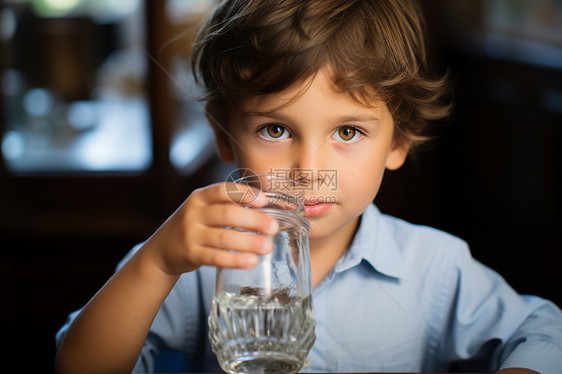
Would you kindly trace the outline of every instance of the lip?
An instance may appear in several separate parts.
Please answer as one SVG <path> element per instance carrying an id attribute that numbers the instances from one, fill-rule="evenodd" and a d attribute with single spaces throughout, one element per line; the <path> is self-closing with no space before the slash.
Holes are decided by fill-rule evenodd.
<path id="1" fill-rule="evenodd" d="M 320 216 L 328 212 L 332 206 L 334 204 L 330 203 L 325 203 L 309 204 L 305 203 L 304 206 L 305 212 L 305 216 L 308 217 L 315 217 Z"/>

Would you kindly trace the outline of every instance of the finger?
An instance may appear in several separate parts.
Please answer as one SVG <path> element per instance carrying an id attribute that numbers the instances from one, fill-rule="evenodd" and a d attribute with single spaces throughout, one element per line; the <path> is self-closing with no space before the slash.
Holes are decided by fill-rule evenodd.
<path id="1" fill-rule="evenodd" d="M 248 209 L 235 204 L 215 204 L 206 208 L 205 214 L 201 217 L 201 223 L 210 227 L 234 227 L 267 235 L 273 235 L 279 230 L 279 225 L 276 219 L 256 209 Z"/>
<path id="2" fill-rule="evenodd" d="M 203 203 L 208 204 L 230 202 L 252 207 L 262 207 L 267 205 L 267 196 L 257 188 L 245 185 L 232 183 L 218 183 L 199 190 L 198 192 Z"/>
<path id="3" fill-rule="evenodd" d="M 200 254 L 200 263 L 203 265 L 213 266 L 225 268 L 243 268 L 247 269 L 255 267 L 258 263 L 259 259 L 257 255 L 249 253 L 233 252 L 222 249 L 212 248 L 203 248 Z"/>
<path id="4" fill-rule="evenodd" d="M 213 248 L 233 250 L 243 252 L 251 252 L 262 255 L 271 252 L 273 249 L 273 242 L 270 236 L 259 235 L 252 233 L 232 229 L 220 228 L 207 229 L 204 238 L 200 242 L 201 245 Z"/>

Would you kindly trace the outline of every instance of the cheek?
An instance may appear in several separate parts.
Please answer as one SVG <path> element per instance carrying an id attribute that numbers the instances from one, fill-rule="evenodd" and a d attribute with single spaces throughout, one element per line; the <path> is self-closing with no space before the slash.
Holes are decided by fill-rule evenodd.
<path id="1" fill-rule="evenodd" d="M 272 169 L 276 168 L 275 162 L 279 160 L 275 158 L 270 154 L 262 152 L 256 152 L 252 148 L 248 147 L 247 148 L 243 148 L 243 150 L 237 149 L 235 153 L 237 167 L 250 169 L 258 174 L 267 174 Z"/>
<path id="2" fill-rule="evenodd" d="M 384 173 L 384 160 L 380 159 L 375 162 L 353 162 L 349 163 L 344 167 L 339 169 L 338 174 L 339 179 L 338 184 L 342 192 L 349 196 L 356 196 L 356 198 L 367 201 L 371 201 L 376 195 L 379 189 Z"/>
<path id="3" fill-rule="evenodd" d="M 380 186 L 382 175 L 375 170 L 361 170 L 359 171 L 346 171 L 340 174 L 339 182 L 340 188 L 343 192 L 350 196 L 355 196 L 360 199 L 364 197 L 368 200 L 375 196 Z"/>

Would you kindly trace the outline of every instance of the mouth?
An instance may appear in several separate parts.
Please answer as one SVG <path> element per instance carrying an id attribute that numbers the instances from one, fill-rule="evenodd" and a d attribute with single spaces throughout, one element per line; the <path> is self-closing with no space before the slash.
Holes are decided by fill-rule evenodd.
<path id="1" fill-rule="evenodd" d="M 318 202 L 312 203 L 314 202 L 306 202 L 305 200 L 304 206 L 305 212 L 305 216 L 308 217 L 315 217 L 320 216 L 328 212 L 334 203 Z"/>

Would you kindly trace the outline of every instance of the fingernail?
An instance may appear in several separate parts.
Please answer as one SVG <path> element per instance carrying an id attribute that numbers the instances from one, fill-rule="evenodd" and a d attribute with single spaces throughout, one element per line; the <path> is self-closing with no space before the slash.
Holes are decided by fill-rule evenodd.
<path id="1" fill-rule="evenodd" d="M 267 205 L 267 197 L 265 194 L 258 192 L 257 192 L 253 201 L 251 202 L 254 204 L 259 207 L 261 207 Z"/>
<path id="2" fill-rule="evenodd" d="M 258 257 L 255 255 L 247 255 L 249 256 L 245 256 L 244 261 L 245 265 L 250 268 L 252 268 L 256 266 L 258 262 Z"/>
<path id="3" fill-rule="evenodd" d="M 279 226 L 277 220 L 275 220 L 275 219 L 271 221 L 268 230 L 271 234 L 274 234 L 278 232 Z"/>
<path id="4" fill-rule="evenodd" d="M 262 248 L 262 252 L 265 254 L 270 253 L 273 249 L 273 242 L 272 237 L 267 237 L 267 240 L 264 241 Z"/>

